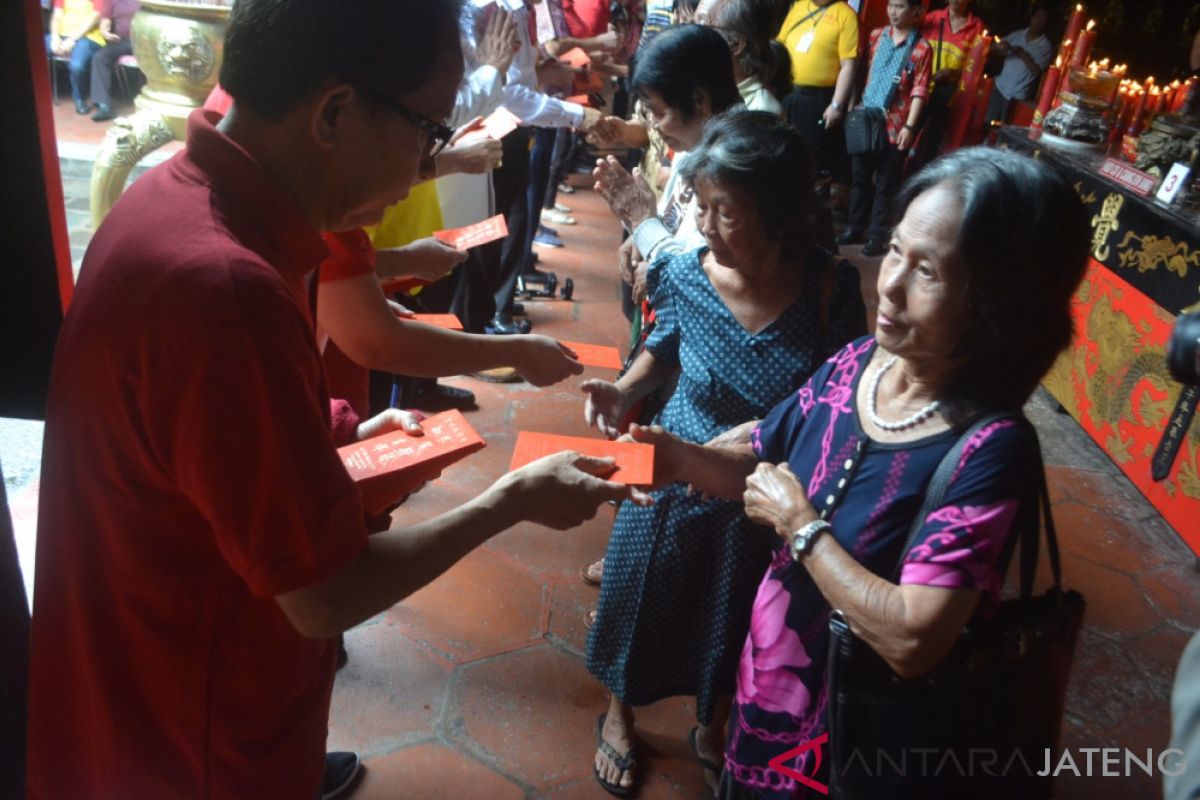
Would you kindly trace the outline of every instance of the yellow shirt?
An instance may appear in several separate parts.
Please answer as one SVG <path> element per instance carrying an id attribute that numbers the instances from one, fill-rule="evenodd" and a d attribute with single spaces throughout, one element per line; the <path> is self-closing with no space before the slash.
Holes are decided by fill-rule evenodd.
<path id="1" fill-rule="evenodd" d="M 792 80 L 794 85 L 825 88 L 836 85 L 841 60 L 858 57 L 859 43 L 858 20 L 853 8 L 840 0 L 836 0 L 823 8 L 811 0 L 798 0 L 792 6 L 777 38 L 788 48 L 792 63 Z"/>
<path id="2" fill-rule="evenodd" d="M 413 186 L 407 198 L 387 209 L 382 220 L 377 226 L 365 228 L 375 248 L 380 249 L 399 247 L 428 236 L 443 227 L 440 204 L 436 189 L 436 181 L 429 181 Z M 421 290 L 417 287 L 409 292 L 415 295 Z"/>
<path id="3" fill-rule="evenodd" d="M 95 17 L 97 12 L 91 0 L 64 0 L 61 7 L 55 7 L 55 12 L 61 15 L 61 20 L 58 25 L 58 32 L 60 36 L 74 35 L 86 23 Z M 83 36 L 102 46 L 108 44 L 96 26 Z"/>

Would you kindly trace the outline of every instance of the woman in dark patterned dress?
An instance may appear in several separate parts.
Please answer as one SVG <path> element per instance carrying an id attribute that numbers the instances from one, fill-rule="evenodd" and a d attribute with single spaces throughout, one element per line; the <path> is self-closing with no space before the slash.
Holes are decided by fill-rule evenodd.
<path id="1" fill-rule="evenodd" d="M 687 442 L 706 442 L 739 422 L 760 417 L 798 387 L 829 354 L 865 330 L 865 313 L 856 270 L 811 243 L 814 198 L 811 161 L 799 135 L 776 115 L 735 109 L 713 119 L 681 175 L 696 190 L 698 227 L 708 246 L 655 261 L 646 279 L 658 323 L 637 360 L 618 382 L 585 381 L 587 421 L 612 436 L 630 406 L 679 369 L 679 385 L 656 421 Z M 739 503 L 690 497 L 682 483 L 658 490 L 654 507 L 621 506 L 608 546 L 596 619 L 587 645 L 588 668 L 613 692 L 610 709 L 599 721 L 596 777 L 605 788 L 617 794 L 632 790 L 636 775 L 631 759 L 633 707 L 677 695 L 694 695 L 699 726 L 691 734 L 692 747 L 712 764 L 720 760 L 723 733 L 756 585 L 770 558 L 772 533 L 746 519 Z M 718 767 L 708 776 L 715 787 Z"/>
<path id="2" fill-rule="evenodd" d="M 1012 523 L 1037 467 L 1037 436 L 1024 418 L 1001 420 L 981 429 L 966 446 L 941 507 L 931 512 L 905 560 L 898 585 L 888 579 L 936 467 L 970 422 L 986 412 L 1018 411 L 1071 337 L 1070 299 L 1084 273 L 1089 237 L 1085 211 L 1069 182 L 1039 162 L 1010 153 L 976 147 L 936 161 L 911 180 L 899 198 L 900 220 L 881 268 L 875 337 L 860 339 L 841 350 L 757 426 L 748 444 L 701 448 L 654 429 L 635 429 L 634 438 L 656 444 L 657 480 L 684 480 L 718 497 L 743 498 L 747 517 L 773 528 L 781 539 L 759 586 L 741 662 L 720 793 L 721 798 L 813 798 L 825 795 L 793 777 L 798 774 L 827 784 L 817 767 L 818 749 L 809 749 L 775 768 L 770 761 L 825 734 L 829 610 L 840 609 L 854 630 L 902 677 L 922 676 L 945 656 L 968 620 L 995 612 L 1011 546 Z M 836 506 L 826 522 L 817 513 L 832 497 Z"/>

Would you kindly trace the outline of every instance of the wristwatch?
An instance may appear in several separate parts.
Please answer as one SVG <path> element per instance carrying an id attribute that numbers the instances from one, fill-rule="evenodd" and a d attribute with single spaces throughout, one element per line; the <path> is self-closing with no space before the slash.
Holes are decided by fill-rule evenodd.
<path id="1" fill-rule="evenodd" d="M 811 551 L 818 537 L 823 533 L 831 530 L 831 525 L 823 519 L 817 519 L 807 524 L 801 528 L 793 532 L 789 545 L 789 552 L 793 561 L 799 561 Z"/>
<path id="2" fill-rule="evenodd" d="M 842 107 L 837 100 L 830 100 L 830 106 L 835 110 L 840 111 Z"/>

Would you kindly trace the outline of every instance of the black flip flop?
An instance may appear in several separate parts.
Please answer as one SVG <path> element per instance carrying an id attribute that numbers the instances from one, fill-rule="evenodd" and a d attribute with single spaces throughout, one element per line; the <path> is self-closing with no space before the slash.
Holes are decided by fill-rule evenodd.
<path id="1" fill-rule="evenodd" d="M 703 769 L 706 773 L 710 773 L 714 776 L 717 783 L 719 784 L 723 768 L 716 763 L 700 755 L 698 750 L 697 741 L 699 726 L 694 726 L 689 733 L 689 743 L 695 760 Z"/>
<path id="2" fill-rule="evenodd" d="M 637 763 L 633 755 L 633 745 L 625 755 L 620 755 L 603 737 L 603 729 L 607 716 L 606 712 L 599 715 L 597 722 L 597 746 L 614 765 L 623 772 L 629 771 L 634 777 L 634 782 L 632 786 L 626 788 L 618 783 L 612 783 L 604 779 L 597 768 L 593 768 L 594 777 L 601 787 L 611 794 L 618 797 L 629 797 L 634 795 L 639 787 L 638 775 L 636 771 Z"/>

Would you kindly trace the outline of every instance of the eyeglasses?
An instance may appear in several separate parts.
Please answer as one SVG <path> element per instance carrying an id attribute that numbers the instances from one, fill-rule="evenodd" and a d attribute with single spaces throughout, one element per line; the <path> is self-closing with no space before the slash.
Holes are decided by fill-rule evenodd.
<path id="1" fill-rule="evenodd" d="M 423 131 L 430 137 L 426 147 L 428 159 L 436 156 L 447 146 L 454 134 L 454 130 L 446 125 L 436 122 L 408 109 L 392 100 L 376 97 L 375 101 L 389 110 L 403 117 Z"/>

